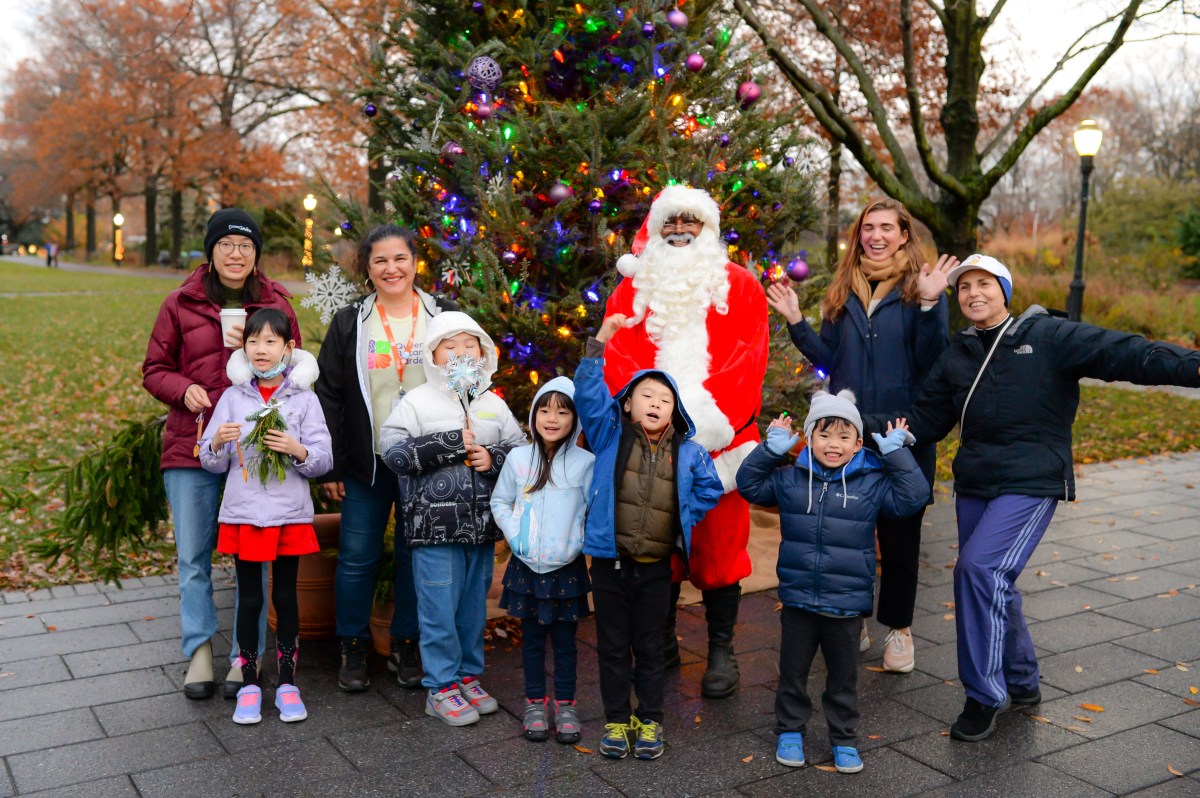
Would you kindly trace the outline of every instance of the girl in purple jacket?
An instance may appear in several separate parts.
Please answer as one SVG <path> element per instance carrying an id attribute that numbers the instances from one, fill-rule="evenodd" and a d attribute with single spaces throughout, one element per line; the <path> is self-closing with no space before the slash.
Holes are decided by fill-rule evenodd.
<path id="1" fill-rule="evenodd" d="M 261 722 L 261 690 L 259 686 L 257 619 L 265 600 L 258 575 L 264 561 L 274 562 L 272 598 L 277 614 L 278 685 L 274 699 L 283 722 L 303 721 L 308 715 L 294 682 L 298 649 L 298 614 L 296 584 L 299 556 L 318 551 L 308 479 L 323 475 L 333 466 L 330 437 L 319 402 L 310 388 L 319 374 L 314 356 L 295 348 L 290 320 L 275 308 L 257 310 L 246 323 L 243 349 L 232 356 L 226 369 L 232 385 L 221 397 L 200 445 L 201 465 L 212 473 L 228 472 L 219 518 L 218 551 L 235 556 L 238 579 L 238 603 L 236 630 L 244 685 L 238 692 L 233 721 L 242 725 Z M 283 456 L 282 474 L 253 468 L 267 453 L 243 442 L 270 410 L 278 410 L 287 429 L 269 429 L 261 441 L 267 450 Z"/>

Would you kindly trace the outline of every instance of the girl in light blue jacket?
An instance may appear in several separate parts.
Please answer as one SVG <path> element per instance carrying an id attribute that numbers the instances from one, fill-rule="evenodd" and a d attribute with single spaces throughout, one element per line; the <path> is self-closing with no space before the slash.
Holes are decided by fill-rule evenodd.
<path id="1" fill-rule="evenodd" d="M 527 698 L 523 724 L 524 736 L 531 741 L 545 741 L 549 735 L 549 701 L 546 694 L 545 656 L 548 637 L 554 649 L 555 715 L 556 741 L 566 744 L 577 743 L 582 734 L 575 707 L 577 622 L 589 614 L 587 595 L 590 585 L 582 552 L 587 495 L 592 477 L 594 456 L 578 446 L 580 423 L 574 407 L 574 384 L 567 377 L 556 377 L 537 391 L 529 421 L 533 444 L 511 450 L 490 498 L 492 513 L 515 555 L 508 562 L 500 606 L 522 622 L 524 668 Z"/>

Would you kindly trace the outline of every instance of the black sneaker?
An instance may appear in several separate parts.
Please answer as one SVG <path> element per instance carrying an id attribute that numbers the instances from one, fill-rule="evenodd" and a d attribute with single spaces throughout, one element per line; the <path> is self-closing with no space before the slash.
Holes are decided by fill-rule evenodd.
<path id="1" fill-rule="evenodd" d="M 1039 705 L 1042 699 L 1040 688 L 1035 687 L 1032 691 L 1026 692 L 1014 691 L 1010 690 L 1008 695 L 1013 709 L 1021 709 Z"/>
<path id="2" fill-rule="evenodd" d="M 1006 697 L 1003 705 L 999 707 L 990 707 L 968 697 L 962 712 L 950 729 L 950 736 L 954 739 L 962 741 L 973 742 L 981 741 L 988 738 L 994 734 L 996 727 L 996 720 L 997 716 L 1007 710 L 1011 704 L 1010 700 Z"/>
<path id="3" fill-rule="evenodd" d="M 353 638 L 341 640 L 341 665 L 338 675 L 338 684 L 341 689 L 347 692 L 358 692 L 365 691 L 370 685 L 369 675 L 366 657 L 366 646 L 365 641 Z"/>
<path id="4" fill-rule="evenodd" d="M 409 638 L 402 639 L 394 636 L 390 640 L 390 653 L 387 663 L 388 670 L 396 675 L 397 682 L 401 687 L 412 689 L 421 687 L 423 675 L 418 658 L 419 643 Z"/>

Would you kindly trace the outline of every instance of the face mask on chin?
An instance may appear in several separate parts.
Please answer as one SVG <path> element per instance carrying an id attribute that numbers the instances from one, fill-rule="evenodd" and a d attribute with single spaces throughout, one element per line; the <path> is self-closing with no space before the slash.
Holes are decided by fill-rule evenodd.
<path id="1" fill-rule="evenodd" d="M 284 372 L 288 364 L 282 360 L 271 368 L 265 371 L 258 370 L 251 367 L 252 372 L 257 379 L 270 379 Z"/>

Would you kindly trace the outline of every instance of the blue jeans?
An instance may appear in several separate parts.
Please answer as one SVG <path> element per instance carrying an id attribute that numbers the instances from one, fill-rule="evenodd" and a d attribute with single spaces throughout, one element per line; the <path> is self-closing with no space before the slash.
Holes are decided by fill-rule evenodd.
<path id="1" fill-rule="evenodd" d="M 172 512 L 177 553 L 183 656 L 190 658 L 197 648 L 216 634 L 218 627 L 217 612 L 212 597 L 212 558 L 216 543 L 217 518 L 224 475 L 210 473 L 200 468 L 172 468 L 163 470 L 165 490 Z M 267 615 L 265 605 L 259 619 L 259 650 L 260 660 L 265 647 Z M 239 652 L 234 629 L 230 658 L 231 664 Z M 264 563 L 262 570 L 262 590 L 266 594 L 267 570 Z"/>
<path id="2" fill-rule="evenodd" d="M 1035 649 L 1023 615 L 1021 595 L 1014 585 L 1051 521 L 1057 505 L 1056 499 L 1021 495 L 1001 495 L 990 500 L 959 494 L 956 499 L 959 544 L 958 559 L 954 569 L 955 614 L 959 676 L 967 696 L 988 707 L 1001 707 L 1009 692 L 1031 692 L 1039 688 L 1039 675 Z"/>
<path id="3" fill-rule="evenodd" d="M 422 683 L 427 688 L 440 689 L 467 676 L 480 676 L 484 668 L 484 631 L 486 620 L 486 599 L 494 568 L 494 544 L 447 544 L 413 548 L 413 569 L 418 597 L 421 660 L 425 673 Z"/>
<path id="4" fill-rule="evenodd" d="M 546 680 L 545 663 L 548 638 L 553 648 L 555 699 L 561 701 L 574 701 L 576 688 L 577 654 L 576 638 L 578 621 L 555 621 L 548 625 L 541 624 L 534 618 L 523 618 L 521 622 L 523 667 L 526 697 L 533 700 L 539 700 L 546 697 Z"/>
<path id="5" fill-rule="evenodd" d="M 344 477 L 345 495 L 341 505 L 339 554 L 335 582 L 337 636 L 344 639 L 370 640 L 369 621 L 385 529 L 394 506 L 398 515 L 404 512 L 398 481 L 381 462 L 381 472 L 372 486 L 349 477 Z M 398 517 L 395 534 L 395 609 L 391 623 L 391 634 L 402 639 L 417 639 L 419 632 L 417 613 L 417 597 L 413 582 L 412 554 L 404 538 L 402 519 Z"/>

